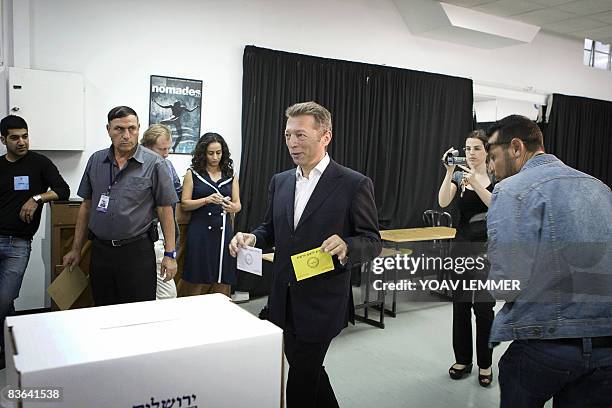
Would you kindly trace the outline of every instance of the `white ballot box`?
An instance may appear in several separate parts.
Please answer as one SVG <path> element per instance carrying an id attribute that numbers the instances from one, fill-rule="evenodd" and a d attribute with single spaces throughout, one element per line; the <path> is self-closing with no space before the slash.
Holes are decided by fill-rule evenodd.
<path id="1" fill-rule="evenodd" d="M 7 318 L 4 331 L 7 348 L 7 385 L 0 400 L 0 406 L 19 406 L 6 398 L 9 392 L 13 397 L 25 396 L 20 407 L 106 408 L 216 408 L 229 407 L 273 408 L 281 406 L 282 330 L 269 322 L 260 320 L 233 303 L 225 296 L 217 294 L 38 314 Z"/>

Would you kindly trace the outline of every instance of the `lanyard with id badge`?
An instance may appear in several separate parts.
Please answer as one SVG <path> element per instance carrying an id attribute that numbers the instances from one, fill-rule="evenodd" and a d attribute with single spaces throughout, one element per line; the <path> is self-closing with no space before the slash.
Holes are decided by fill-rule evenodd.
<path id="1" fill-rule="evenodd" d="M 110 194 L 111 188 L 117 181 L 121 172 L 120 170 L 113 179 L 112 170 L 113 164 L 111 161 L 109 164 L 109 184 L 107 190 L 107 192 L 102 194 L 96 209 L 96 211 L 106 213 L 108 210 L 110 199 Z"/>

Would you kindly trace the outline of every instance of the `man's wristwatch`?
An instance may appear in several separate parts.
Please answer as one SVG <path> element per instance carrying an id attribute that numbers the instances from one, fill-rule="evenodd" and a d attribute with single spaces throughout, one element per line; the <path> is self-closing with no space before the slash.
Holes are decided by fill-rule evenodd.
<path id="1" fill-rule="evenodd" d="M 38 204 L 41 204 L 42 202 L 42 196 L 39 194 L 36 195 L 31 198 Z"/>
<path id="2" fill-rule="evenodd" d="M 167 257 L 174 259 L 176 259 L 176 250 L 172 250 L 174 251 L 166 251 L 164 252 L 164 256 Z"/>

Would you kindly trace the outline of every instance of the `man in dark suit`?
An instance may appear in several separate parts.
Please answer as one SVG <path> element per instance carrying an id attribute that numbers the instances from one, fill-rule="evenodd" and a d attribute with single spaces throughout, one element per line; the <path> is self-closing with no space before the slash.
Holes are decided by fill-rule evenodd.
<path id="1" fill-rule="evenodd" d="M 240 247 L 253 246 L 264 249 L 275 247 L 274 272 L 271 291 L 268 301 L 270 321 L 284 329 L 285 354 L 290 365 L 287 384 L 287 403 L 289 408 L 301 407 L 308 408 L 339 407 L 323 365 L 325 355 L 332 340 L 345 327 L 354 314 L 350 281 L 350 269 L 379 255 L 382 246 L 379 232 L 373 185 L 370 179 L 331 160 L 326 150 L 332 138 L 331 115 L 327 109 L 313 102 L 306 102 L 290 106 L 286 112 L 287 120 L 285 139 L 290 154 L 297 168 L 273 176 L 269 186 L 268 208 L 263 223 L 249 234 L 237 233 L 230 243 L 230 253 L 235 257 Z M 318 248 L 332 255 L 334 270 L 297 282 L 290 256 Z"/>

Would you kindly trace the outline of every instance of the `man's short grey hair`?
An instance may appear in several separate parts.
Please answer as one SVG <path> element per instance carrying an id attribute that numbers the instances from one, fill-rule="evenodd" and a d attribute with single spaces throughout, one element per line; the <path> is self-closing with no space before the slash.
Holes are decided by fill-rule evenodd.
<path id="1" fill-rule="evenodd" d="M 140 142 L 144 147 L 150 148 L 154 146 L 157 142 L 160 137 L 164 137 L 172 141 L 171 131 L 166 125 L 160 124 L 153 124 L 145 131 L 142 138 Z"/>
<path id="2" fill-rule="evenodd" d="M 313 117 L 318 128 L 324 131 L 332 131 L 331 113 L 324 107 L 312 101 L 295 104 L 287 108 L 285 114 L 287 118 L 308 115 L 313 116 Z"/>

